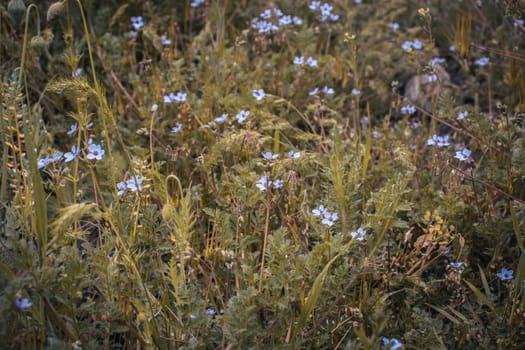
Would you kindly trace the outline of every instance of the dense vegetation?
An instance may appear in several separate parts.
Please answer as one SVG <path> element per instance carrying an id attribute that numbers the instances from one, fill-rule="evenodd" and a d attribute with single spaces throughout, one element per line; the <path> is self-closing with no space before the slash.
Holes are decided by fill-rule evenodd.
<path id="1" fill-rule="evenodd" d="M 251 1 L 247 0 L 113 1 L 89 0 L 37 1 L 9 0 L 0 5 L 1 228 L 0 237 L 0 338 L 6 349 L 525 349 L 525 23 L 524 1 L 415 0 Z"/>

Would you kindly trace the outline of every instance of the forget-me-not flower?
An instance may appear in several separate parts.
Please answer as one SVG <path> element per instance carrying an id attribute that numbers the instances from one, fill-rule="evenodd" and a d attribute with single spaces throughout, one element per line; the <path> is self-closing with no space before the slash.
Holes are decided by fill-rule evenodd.
<path id="1" fill-rule="evenodd" d="M 470 156 L 472 152 L 467 148 L 463 148 L 461 151 L 457 151 L 455 157 L 453 157 L 461 161 L 466 161 Z"/>
<path id="2" fill-rule="evenodd" d="M 124 181 L 120 181 L 122 182 L 117 183 L 117 190 L 118 190 L 117 194 L 118 196 L 122 196 L 125 192 L 127 190 L 127 186 L 125 182 Z"/>
<path id="3" fill-rule="evenodd" d="M 294 56 L 293 64 L 298 65 L 302 65 L 304 62 L 304 56 L 296 56 L 295 58 Z"/>
<path id="4" fill-rule="evenodd" d="M 325 86 L 324 86 L 322 91 L 326 94 L 334 94 L 334 92 L 333 88 L 332 88 Z"/>
<path id="5" fill-rule="evenodd" d="M 333 225 L 338 218 L 338 214 L 336 213 L 332 213 L 326 212 L 324 215 L 324 217 L 321 222 L 326 225 L 330 227 L 333 226 Z"/>
<path id="6" fill-rule="evenodd" d="M 387 347 L 387 349 L 392 350 L 400 350 L 403 346 L 403 345 L 398 339 L 394 338 L 388 339 L 390 338 L 384 337 L 382 338 L 383 344 L 383 345 Z"/>
<path id="7" fill-rule="evenodd" d="M 290 159 L 296 159 L 300 158 L 300 152 L 295 152 L 292 150 L 293 151 L 289 151 L 287 154 Z"/>
<path id="8" fill-rule="evenodd" d="M 416 112 L 416 108 L 413 106 L 409 104 L 406 105 L 402 107 L 401 108 L 401 112 L 402 114 L 406 114 L 410 115 Z"/>
<path id="9" fill-rule="evenodd" d="M 513 274 L 513 270 L 511 269 L 502 268 L 500 272 L 498 274 L 497 272 L 497 277 L 502 281 L 512 280 L 514 278 Z"/>
<path id="10" fill-rule="evenodd" d="M 318 67 L 318 61 L 315 59 L 311 57 L 308 57 L 307 61 L 306 59 L 306 64 L 310 66 L 311 67 Z"/>
<path id="11" fill-rule="evenodd" d="M 28 308 L 32 306 L 32 302 L 27 298 L 22 298 L 24 299 L 18 298 L 16 298 L 15 301 L 16 306 L 21 310 L 27 309 Z"/>
<path id="12" fill-rule="evenodd" d="M 267 151 L 267 152 L 262 153 L 263 158 L 266 160 L 273 160 L 279 158 L 279 154 L 274 154 L 271 152 Z"/>
<path id="13" fill-rule="evenodd" d="M 189 5 L 193 8 L 195 8 L 199 6 L 205 2 L 205 0 L 193 0 L 191 4 Z"/>
<path id="14" fill-rule="evenodd" d="M 183 129 L 183 125 L 181 123 L 177 123 L 175 127 L 172 128 L 171 132 L 174 133 L 178 133 Z"/>
<path id="15" fill-rule="evenodd" d="M 144 24 L 142 16 L 132 16 L 131 19 L 132 24 L 133 28 L 137 31 L 144 27 Z"/>
<path id="16" fill-rule="evenodd" d="M 451 262 L 448 264 L 452 267 L 457 270 L 463 266 L 465 264 L 462 262 Z"/>
<path id="17" fill-rule="evenodd" d="M 161 37 L 162 45 L 167 46 L 172 44 L 172 41 L 169 39 L 168 39 L 166 35 L 162 35 Z"/>
<path id="18" fill-rule="evenodd" d="M 77 123 L 70 125 L 70 129 L 67 133 L 68 135 L 72 135 L 76 132 L 78 128 L 78 124 Z"/>
<path id="19" fill-rule="evenodd" d="M 71 151 L 72 152 L 66 152 L 64 155 L 65 161 L 66 163 L 71 161 L 75 159 L 78 155 L 80 151 L 75 145 L 73 145 Z"/>
<path id="20" fill-rule="evenodd" d="M 228 114 L 225 113 L 223 114 L 219 117 L 218 117 L 213 120 L 217 123 L 222 123 L 226 121 L 228 117 Z"/>
<path id="21" fill-rule="evenodd" d="M 391 30 L 395 32 L 399 29 L 399 24 L 397 22 L 393 22 L 388 25 Z"/>
<path id="22" fill-rule="evenodd" d="M 264 99 L 265 95 L 266 95 L 263 89 L 256 89 L 258 90 L 253 90 L 253 92 L 252 93 L 254 98 L 258 101 Z"/>
<path id="23" fill-rule="evenodd" d="M 479 66 L 484 66 L 488 65 L 488 64 L 490 60 L 488 57 L 483 57 L 478 59 L 474 62 L 474 63 Z"/>
<path id="24" fill-rule="evenodd" d="M 428 139 L 426 144 L 430 146 L 445 147 L 450 145 L 449 141 L 449 137 L 448 135 L 442 136 L 437 135 L 433 135 L 432 138 Z"/>
<path id="25" fill-rule="evenodd" d="M 324 216 L 326 212 L 327 213 L 328 213 L 327 208 L 324 207 L 324 205 L 320 205 L 319 207 L 312 210 L 312 214 L 315 216 Z"/>
<path id="26" fill-rule="evenodd" d="M 351 95 L 357 96 L 361 94 L 361 90 L 354 88 L 353 88 L 351 92 L 353 94 Z"/>
<path id="27" fill-rule="evenodd" d="M 101 160 L 103 157 L 105 153 L 105 152 L 100 145 L 90 143 L 88 147 L 88 153 L 86 157 L 87 159 L 94 160 Z"/>
<path id="28" fill-rule="evenodd" d="M 241 124 L 246 120 L 250 113 L 250 112 L 245 110 L 241 110 L 236 116 L 237 121 Z"/>
<path id="29" fill-rule="evenodd" d="M 355 231 L 351 232 L 351 237 L 357 239 L 358 241 L 362 241 L 365 239 L 366 231 L 361 227 L 360 227 Z"/>
<path id="30" fill-rule="evenodd" d="M 131 191 L 141 191 L 142 189 L 143 178 L 140 177 L 136 175 L 134 176 L 132 176 L 126 183 L 126 188 L 130 190 Z"/>
<path id="31" fill-rule="evenodd" d="M 462 111 L 464 112 L 460 112 L 457 117 L 457 120 L 464 120 L 469 114 L 469 112 L 467 111 Z"/>

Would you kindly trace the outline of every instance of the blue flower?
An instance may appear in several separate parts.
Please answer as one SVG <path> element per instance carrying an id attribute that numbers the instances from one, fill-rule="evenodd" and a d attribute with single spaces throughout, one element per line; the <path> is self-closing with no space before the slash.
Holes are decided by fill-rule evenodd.
<path id="1" fill-rule="evenodd" d="M 53 162 L 56 162 L 62 159 L 63 155 L 63 152 L 55 152 L 51 158 L 52 163 Z"/>
<path id="2" fill-rule="evenodd" d="M 265 93 L 263 89 L 259 89 L 257 90 L 253 90 L 252 95 L 253 93 L 254 98 L 258 101 L 259 101 L 265 98 Z"/>
<path id="3" fill-rule="evenodd" d="M 181 131 L 183 129 L 183 125 L 181 123 L 177 123 L 175 127 L 172 128 L 171 132 L 173 133 L 177 133 Z"/>
<path id="4" fill-rule="evenodd" d="M 333 213 L 325 212 L 324 217 L 321 222 L 326 225 L 330 227 L 333 226 L 334 222 L 337 221 L 338 217 L 338 215 L 337 213 Z"/>
<path id="5" fill-rule="evenodd" d="M 38 169 L 44 168 L 45 167 L 52 162 L 52 158 L 48 157 L 44 157 L 44 158 L 38 160 L 37 165 Z"/>
<path id="6" fill-rule="evenodd" d="M 101 160 L 103 157 L 105 153 L 105 152 L 100 145 L 94 144 L 89 144 L 88 148 L 88 152 L 89 152 L 86 157 L 87 159 L 94 160 Z"/>
<path id="7" fill-rule="evenodd" d="M 272 182 L 272 181 L 268 180 L 270 179 L 265 175 L 259 178 L 256 183 L 256 187 L 262 192 L 266 191 L 270 186 Z"/>
<path id="8" fill-rule="evenodd" d="M 195 8 L 199 6 L 205 2 L 205 0 L 193 0 L 190 6 L 193 8 Z"/>
<path id="9" fill-rule="evenodd" d="M 383 345 L 387 347 L 387 349 L 392 350 L 400 350 L 403 346 L 403 345 L 398 339 L 394 338 L 390 339 L 386 337 L 382 337 Z"/>
<path id="10" fill-rule="evenodd" d="M 290 159 L 296 159 L 300 158 L 301 155 L 300 152 L 295 152 L 292 150 L 293 151 L 289 151 L 287 154 Z"/>
<path id="11" fill-rule="evenodd" d="M 75 123 L 70 126 L 70 130 L 66 133 L 69 135 L 72 135 L 76 132 L 78 128 L 78 124 Z"/>
<path id="12" fill-rule="evenodd" d="M 141 191 L 142 189 L 143 178 L 140 177 L 135 175 L 136 176 L 131 177 L 126 183 L 126 188 L 130 190 L 131 191 Z"/>
<path id="13" fill-rule="evenodd" d="M 18 298 L 16 298 L 15 301 L 16 306 L 21 310 L 27 309 L 28 308 L 32 306 L 32 302 L 27 298 L 22 298 L 24 299 Z"/>
<path id="14" fill-rule="evenodd" d="M 325 205 L 321 205 L 317 208 L 312 210 L 312 214 L 315 216 L 324 216 L 326 212 L 327 213 L 328 213 L 327 209 L 323 206 Z"/>
<path id="15" fill-rule="evenodd" d="M 306 60 L 306 64 L 310 66 L 311 67 L 318 67 L 318 61 L 315 59 L 311 57 L 308 57 L 307 62 Z"/>
<path id="16" fill-rule="evenodd" d="M 449 140 L 449 136 L 447 135 L 443 136 L 433 135 L 432 138 L 431 138 L 427 140 L 427 145 L 432 146 L 445 147 L 450 145 Z"/>
<path id="17" fill-rule="evenodd" d="M 498 274 L 497 272 L 497 277 L 502 281 L 512 280 L 514 278 L 513 274 L 513 270 L 511 269 L 502 268 L 500 272 Z"/>
<path id="18" fill-rule="evenodd" d="M 460 112 L 457 117 L 457 120 L 462 120 L 466 118 L 469 114 L 469 112 L 467 111 L 462 111 L 464 112 Z"/>
<path id="19" fill-rule="evenodd" d="M 319 89 L 317 86 L 315 89 L 309 92 L 309 95 L 312 96 L 316 95 L 319 91 Z"/>
<path id="20" fill-rule="evenodd" d="M 278 189 L 282 187 L 283 183 L 284 182 L 280 179 L 278 179 L 273 181 L 272 180 L 271 184 L 273 188 Z"/>
<path id="21" fill-rule="evenodd" d="M 474 63 L 479 66 L 484 66 L 488 65 L 488 64 L 490 60 L 488 57 L 483 57 L 478 59 L 474 62 Z"/>
<path id="22" fill-rule="evenodd" d="M 294 16 L 293 16 L 292 20 L 295 25 L 297 25 L 297 26 L 302 24 L 302 19 L 298 18 L 300 17 Z"/>
<path id="23" fill-rule="evenodd" d="M 351 237 L 357 239 L 358 241 L 362 241 L 365 239 L 366 231 L 361 227 L 360 227 L 355 231 L 351 232 Z"/>
<path id="24" fill-rule="evenodd" d="M 296 56 L 295 58 L 294 56 L 293 64 L 298 65 L 302 65 L 304 62 L 304 56 Z"/>
<path id="25" fill-rule="evenodd" d="M 65 158 L 65 162 L 69 162 L 75 159 L 78 155 L 80 150 L 74 145 L 73 144 L 71 151 L 72 152 L 66 152 L 64 155 Z"/>
<path id="26" fill-rule="evenodd" d="M 353 88 L 351 92 L 353 94 L 351 95 L 357 96 L 361 94 L 361 90 L 354 88 Z"/>
<path id="27" fill-rule="evenodd" d="M 117 190 L 118 190 L 117 194 L 118 196 L 122 196 L 125 192 L 127 190 L 127 186 L 125 182 L 124 181 L 120 181 L 122 182 L 117 183 Z"/>
<path id="28" fill-rule="evenodd" d="M 162 44 L 165 46 L 171 45 L 172 43 L 173 42 L 169 39 L 168 39 L 166 35 L 163 35 L 161 36 Z"/>
<path id="29" fill-rule="evenodd" d="M 77 77 L 81 75 L 82 73 L 82 68 L 77 68 L 73 74 L 72 75 L 73 77 Z"/>
<path id="30" fill-rule="evenodd" d="M 237 121 L 241 124 L 243 124 L 243 123 L 249 115 L 250 113 L 250 112 L 245 110 L 241 110 L 236 116 Z"/>
<path id="31" fill-rule="evenodd" d="M 334 94 L 334 92 L 333 88 L 331 88 L 326 86 L 323 88 L 323 92 L 326 94 Z"/>
<path id="32" fill-rule="evenodd" d="M 457 151 L 455 157 L 453 157 L 461 161 L 466 161 L 470 156 L 472 152 L 467 148 L 465 148 L 460 151 Z"/>
<path id="33" fill-rule="evenodd" d="M 314 11 L 315 11 L 320 7 L 321 3 L 321 1 L 312 1 L 312 2 L 309 6 L 310 9 Z"/>
<path id="34" fill-rule="evenodd" d="M 286 15 L 286 16 L 281 17 L 278 22 L 280 26 L 288 25 L 292 23 L 292 17 L 290 15 Z"/>
<path id="35" fill-rule="evenodd" d="M 135 30 L 139 30 L 144 27 L 144 24 L 142 16 L 138 16 L 136 17 L 131 17 L 131 19 L 132 25 Z"/>
<path id="36" fill-rule="evenodd" d="M 265 160 L 273 160 L 279 158 L 279 154 L 274 154 L 271 152 L 266 152 L 262 153 L 262 155 Z"/>
<path id="37" fill-rule="evenodd" d="M 416 112 L 416 108 L 413 106 L 409 104 L 406 105 L 402 107 L 401 108 L 401 112 L 402 114 L 406 114 L 410 115 Z"/>
<path id="38" fill-rule="evenodd" d="M 453 267 L 453 268 L 457 270 L 463 266 L 465 264 L 462 262 L 450 262 L 449 265 Z"/>
<path id="39" fill-rule="evenodd" d="M 438 76 L 435 74 L 429 74 L 431 75 L 427 75 L 427 83 L 429 83 L 434 82 L 438 80 Z"/>
<path id="40" fill-rule="evenodd" d="M 423 46 L 422 42 L 417 39 L 415 39 L 412 43 L 412 47 L 416 50 L 420 50 L 424 47 Z"/>
<path id="41" fill-rule="evenodd" d="M 187 98 L 187 94 L 182 92 L 178 92 L 177 94 L 171 93 L 168 95 L 164 96 L 163 100 L 165 104 L 170 104 L 174 102 L 180 103 L 185 102 Z"/>
<path id="42" fill-rule="evenodd" d="M 399 24 L 397 22 L 393 22 L 388 25 L 391 30 L 395 32 L 399 29 Z"/>
<path id="43" fill-rule="evenodd" d="M 430 65 L 433 65 L 442 64 L 446 62 L 446 59 L 444 58 L 439 57 L 436 57 L 432 58 L 429 62 Z"/>
<path id="44" fill-rule="evenodd" d="M 215 310 L 211 308 L 207 308 L 205 312 L 208 315 L 212 316 L 216 314 Z"/>
<path id="45" fill-rule="evenodd" d="M 228 117 L 228 114 L 222 114 L 221 116 L 214 119 L 215 122 L 218 123 L 222 123 L 226 121 Z"/>

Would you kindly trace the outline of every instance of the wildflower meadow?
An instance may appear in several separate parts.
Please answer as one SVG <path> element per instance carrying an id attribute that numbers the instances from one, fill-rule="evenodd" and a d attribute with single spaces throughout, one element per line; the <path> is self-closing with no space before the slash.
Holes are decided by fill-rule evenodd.
<path id="1" fill-rule="evenodd" d="M 375 349 L 525 349 L 525 2 L 521 0 L 181 0 L 167 1 L 65 0 L 59 1 L 7 0 L 0 2 L 0 349 L 47 349 Z"/>

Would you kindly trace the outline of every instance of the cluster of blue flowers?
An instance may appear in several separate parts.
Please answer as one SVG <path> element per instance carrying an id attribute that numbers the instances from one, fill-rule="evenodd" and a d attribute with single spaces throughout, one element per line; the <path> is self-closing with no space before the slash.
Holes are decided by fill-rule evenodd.
<path id="1" fill-rule="evenodd" d="M 338 21 L 339 19 L 339 15 L 337 15 L 332 12 L 334 7 L 327 3 L 325 3 L 321 4 L 321 1 L 312 1 L 312 2 L 309 6 L 309 8 L 313 11 L 319 12 L 320 16 L 320 21 L 324 22 L 328 20 L 333 21 Z"/>
<path id="2" fill-rule="evenodd" d="M 133 192 L 142 191 L 142 184 L 144 180 L 143 178 L 136 175 L 131 177 L 131 178 L 124 182 L 124 181 L 117 183 L 117 190 L 118 190 L 117 194 L 118 196 L 122 196 L 127 190 L 129 190 Z"/>
<path id="3" fill-rule="evenodd" d="M 298 26 L 302 24 L 302 20 L 298 16 L 285 15 L 280 9 L 276 8 L 267 9 L 260 14 L 259 17 L 255 17 L 252 21 L 251 27 L 256 30 L 261 34 L 279 31 L 280 28 L 292 24 Z"/>
<path id="4" fill-rule="evenodd" d="M 312 210 L 312 214 L 315 216 L 321 216 L 322 218 L 321 222 L 326 225 L 330 227 L 338 220 L 338 216 L 337 212 L 331 213 L 323 206 L 325 205 L 320 205 L 319 207 Z"/>

